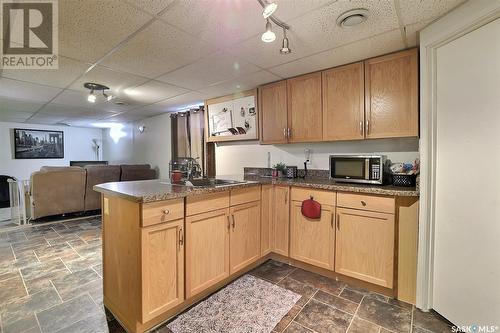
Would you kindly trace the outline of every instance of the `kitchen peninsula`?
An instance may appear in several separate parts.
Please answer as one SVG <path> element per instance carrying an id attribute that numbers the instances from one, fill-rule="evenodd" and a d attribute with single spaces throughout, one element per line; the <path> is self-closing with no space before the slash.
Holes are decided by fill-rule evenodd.
<path id="1" fill-rule="evenodd" d="M 167 181 L 157 180 L 101 184 L 94 187 L 102 196 L 103 218 L 103 258 L 104 304 L 129 332 L 144 332 L 169 319 L 269 258 L 285 262 L 330 277 L 338 278 L 413 304 L 415 297 L 418 191 L 414 188 L 341 184 L 324 179 L 286 180 L 255 177 L 245 180 L 241 176 L 228 180 L 214 180 L 207 184 L 195 186 L 175 185 Z M 322 205 L 320 219 L 308 219 L 301 214 L 301 202 L 312 197 Z"/>

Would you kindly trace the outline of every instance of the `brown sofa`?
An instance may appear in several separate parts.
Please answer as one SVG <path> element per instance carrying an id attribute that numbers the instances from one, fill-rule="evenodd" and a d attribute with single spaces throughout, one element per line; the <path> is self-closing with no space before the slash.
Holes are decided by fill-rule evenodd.
<path id="1" fill-rule="evenodd" d="M 84 210 L 88 211 L 101 209 L 101 194 L 93 190 L 93 186 L 99 184 L 110 182 L 116 182 L 120 181 L 121 168 L 117 165 L 88 165 L 83 168 L 86 170 L 86 182 L 85 195 Z"/>
<path id="2" fill-rule="evenodd" d="M 144 180 L 156 178 L 156 171 L 148 164 L 142 165 L 89 165 L 84 168 L 74 166 L 72 167 L 49 167 L 45 166 L 31 175 L 31 187 L 30 191 L 31 199 L 31 218 L 36 219 L 47 216 L 78 212 L 97 210 L 101 208 L 100 194 L 93 190 L 94 185 L 108 182 Z"/>
<path id="3" fill-rule="evenodd" d="M 31 218 L 35 219 L 46 216 L 83 211 L 84 207 L 85 190 L 86 174 L 85 170 L 79 167 L 43 167 L 38 171 L 31 174 Z"/>

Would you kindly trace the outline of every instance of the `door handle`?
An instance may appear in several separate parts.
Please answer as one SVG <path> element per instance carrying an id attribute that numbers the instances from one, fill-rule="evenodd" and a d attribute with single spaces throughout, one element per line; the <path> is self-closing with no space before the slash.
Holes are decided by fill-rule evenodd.
<path id="1" fill-rule="evenodd" d="M 179 230 L 179 245 L 182 246 L 184 245 L 184 235 L 183 230 L 181 227 Z"/>
<path id="2" fill-rule="evenodd" d="M 331 227 L 334 228 L 334 215 L 332 212 L 331 217 Z"/>
<path id="3" fill-rule="evenodd" d="M 285 128 L 283 128 L 283 135 L 286 139 L 287 137 L 287 129 Z"/>
<path id="4" fill-rule="evenodd" d="M 288 202 L 288 191 L 286 191 L 285 194 L 285 206 Z"/>
<path id="5" fill-rule="evenodd" d="M 368 135 L 370 131 L 370 124 L 369 120 L 366 120 L 366 134 Z"/>
<path id="6" fill-rule="evenodd" d="M 359 127 L 360 135 L 361 135 L 365 134 L 363 132 L 363 121 L 360 121 L 359 123 Z"/>
<path id="7" fill-rule="evenodd" d="M 232 223 L 233 231 L 235 228 L 235 218 L 233 213 L 232 215 Z"/>
<path id="8" fill-rule="evenodd" d="M 340 216 L 341 215 L 337 214 L 337 224 L 336 222 L 337 226 L 337 230 L 341 231 L 340 230 Z"/>
<path id="9" fill-rule="evenodd" d="M 289 128 L 287 128 L 287 136 L 289 140 L 291 136 L 291 129 Z"/>
<path id="10" fill-rule="evenodd" d="M 231 227 L 230 216 L 230 215 L 227 215 L 227 221 L 228 219 L 227 227 L 229 231 Z"/>

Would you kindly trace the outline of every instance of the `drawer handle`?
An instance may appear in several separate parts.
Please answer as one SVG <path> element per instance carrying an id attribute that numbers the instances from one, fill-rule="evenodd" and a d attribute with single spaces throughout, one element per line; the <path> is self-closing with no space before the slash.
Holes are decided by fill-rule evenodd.
<path id="1" fill-rule="evenodd" d="M 366 206 L 367 204 L 365 201 L 361 200 L 361 202 L 362 206 Z"/>
<path id="2" fill-rule="evenodd" d="M 170 210 L 168 209 L 164 209 L 163 212 L 164 215 L 166 215 L 170 214 Z"/>

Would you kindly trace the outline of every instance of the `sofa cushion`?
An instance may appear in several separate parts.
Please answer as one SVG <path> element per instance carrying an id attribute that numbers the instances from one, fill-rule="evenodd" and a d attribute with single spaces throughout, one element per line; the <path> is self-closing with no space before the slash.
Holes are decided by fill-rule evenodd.
<path id="1" fill-rule="evenodd" d="M 88 165 L 84 167 L 86 171 L 85 205 L 85 211 L 96 210 L 101 209 L 101 194 L 93 190 L 93 186 L 96 185 L 109 182 L 116 182 L 120 181 L 120 174 L 121 170 L 120 166 L 116 165 Z"/>
<path id="2" fill-rule="evenodd" d="M 144 164 L 140 165 L 121 165 L 121 174 L 120 181 L 130 181 L 145 180 L 156 179 L 157 175 L 155 170 L 150 168 L 152 167 L 148 164 Z"/>

